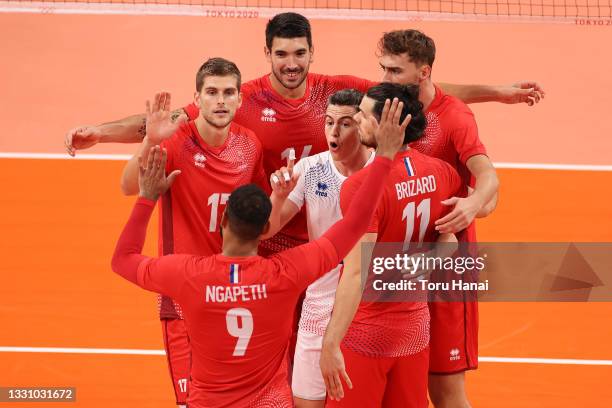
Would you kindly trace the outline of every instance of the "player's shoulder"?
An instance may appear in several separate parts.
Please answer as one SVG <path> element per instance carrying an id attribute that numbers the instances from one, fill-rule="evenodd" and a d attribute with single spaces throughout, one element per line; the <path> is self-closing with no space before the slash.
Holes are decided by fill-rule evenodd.
<path id="1" fill-rule="evenodd" d="M 317 154 L 305 157 L 299 160 L 294 169 L 300 170 L 300 174 L 317 169 L 329 166 L 332 159 L 329 151 L 325 151 Z"/>
<path id="2" fill-rule="evenodd" d="M 447 162 L 441 159 L 424 154 L 415 149 L 410 149 L 409 157 L 413 160 L 417 168 L 421 167 L 429 173 L 433 174 L 434 176 L 438 176 L 451 177 L 457 173 L 456 169 L 451 165 Z"/>
<path id="3" fill-rule="evenodd" d="M 165 140 L 165 144 L 178 144 L 194 136 L 194 129 L 195 125 L 193 120 L 192 120 L 181 123 L 175 132 L 170 138 Z"/>
<path id="4" fill-rule="evenodd" d="M 263 90 L 268 88 L 267 84 L 268 84 L 267 78 L 268 74 L 259 77 L 248 81 L 243 83 L 240 90 L 243 96 L 249 96 L 252 94 L 259 93 Z"/>
<path id="5" fill-rule="evenodd" d="M 413 148 L 411 148 L 404 153 L 403 156 L 408 157 L 416 164 L 420 164 L 425 166 L 436 167 L 445 167 L 446 165 L 451 166 L 443 160 L 423 153 Z"/>
<path id="6" fill-rule="evenodd" d="M 322 86 L 327 87 L 335 91 L 350 88 L 356 88 L 362 91 L 372 86 L 374 82 L 350 75 L 330 75 L 314 73 L 309 73 L 309 82 L 314 86 Z"/>
<path id="7" fill-rule="evenodd" d="M 432 110 L 438 113 L 441 117 L 450 119 L 457 125 L 474 122 L 474 114 L 466 103 L 454 96 L 443 92 L 439 87 L 436 87 L 436 98 L 437 100 Z"/>

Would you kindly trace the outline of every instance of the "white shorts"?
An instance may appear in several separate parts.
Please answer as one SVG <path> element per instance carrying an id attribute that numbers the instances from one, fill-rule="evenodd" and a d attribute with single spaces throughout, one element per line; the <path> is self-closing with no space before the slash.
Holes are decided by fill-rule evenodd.
<path id="1" fill-rule="evenodd" d="M 302 399 L 311 400 L 325 400 L 326 396 L 326 390 L 324 381 L 320 370 L 319 361 L 321 353 L 323 337 L 309 332 L 299 331 L 298 333 L 294 359 L 292 379 L 292 391 L 294 396 Z"/>

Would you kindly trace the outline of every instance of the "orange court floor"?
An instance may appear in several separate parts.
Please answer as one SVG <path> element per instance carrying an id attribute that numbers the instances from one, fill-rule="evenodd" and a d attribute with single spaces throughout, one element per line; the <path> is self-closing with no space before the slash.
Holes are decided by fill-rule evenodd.
<path id="1" fill-rule="evenodd" d="M 120 195 L 119 180 L 124 162 L 117 155 L 134 152 L 134 145 L 102 145 L 78 155 L 96 153 L 108 155 L 93 161 L 63 157 L 63 134 L 73 126 L 111 120 L 142 111 L 145 100 L 161 89 L 172 92 L 175 107 L 191 102 L 197 68 L 207 57 L 224 56 L 237 62 L 246 81 L 269 71 L 263 52 L 265 19 L 234 20 L 179 16 L 91 15 L 56 15 L 0 13 L 0 77 L 2 82 L 0 152 L 0 254 L 0 316 L 5 327 L 0 332 L 0 386 L 77 386 L 77 403 L 57 403 L 52 406 L 107 407 L 111 406 L 170 407 L 174 403 L 164 355 L 27 352 L 3 351 L 3 347 L 162 350 L 155 295 L 137 288 L 110 272 L 110 255 L 134 199 Z M 435 38 L 438 52 L 434 68 L 435 80 L 462 83 L 502 83 L 525 79 L 540 80 L 548 94 L 537 107 L 490 104 L 473 105 L 482 138 L 498 168 L 501 184 L 499 205 L 493 216 L 477 222 L 480 241 L 560 242 L 571 241 L 612 242 L 612 172 L 604 168 L 612 159 L 612 123 L 609 119 L 612 55 L 607 52 L 612 27 L 588 27 L 551 23 L 427 22 L 408 23 Z M 612 303 L 481 303 L 480 308 L 480 355 L 484 358 L 478 370 L 467 374 L 469 394 L 474 407 L 511 408 L 612 407 Z M 377 80 L 376 41 L 382 32 L 409 25 L 399 21 L 313 20 L 315 52 L 314 72 L 358 75 Z M 146 254 L 155 254 L 156 218 L 147 237 Z M 534 358 L 542 362 L 500 362 L 497 358 Z M 564 170 L 546 169 L 533 164 L 568 164 Z M 44 159 L 34 154 L 59 154 Z M 578 360 L 576 365 L 554 359 Z M 570 165 L 602 166 L 584 169 Z"/>

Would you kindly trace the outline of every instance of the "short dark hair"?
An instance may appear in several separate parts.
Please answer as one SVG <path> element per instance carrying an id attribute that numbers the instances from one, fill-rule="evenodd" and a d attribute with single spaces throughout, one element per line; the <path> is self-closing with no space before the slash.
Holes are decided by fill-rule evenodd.
<path id="1" fill-rule="evenodd" d="M 376 101 L 373 110 L 374 116 L 380 121 L 386 99 L 392 100 L 397 97 L 404 105 L 400 118 L 400 124 L 409 113 L 412 116 L 409 124 L 405 132 L 404 145 L 419 139 L 422 135 L 426 127 L 427 123 L 426 118 L 422 110 L 423 105 L 419 100 L 419 89 L 418 85 L 403 85 L 392 83 L 382 83 L 368 89 L 366 95 Z"/>
<path id="2" fill-rule="evenodd" d="M 241 82 L 241 74 L 236 64 L 226 59 L 218 57 L 207 59 L 199 69 L 196 76 L 196 92 L 201 92 L 205 78 L 209 76 L 225 76 L 234 75 L 237 80 L 237 89 L 240 90 Z"/>
<path id="3" fill-rule="evenodd" d="M 265 32 L 266 36 L 266 45 L 270 50 L 272 47 L 273 40 L 275 37 L 282 38 L 295 38 L 306 37 L 310 49 L 312 46 L 312 38 L 310 22 L 306 17 L 297 13 L 289 12 L 278 14 L 268 21 Z"/>
<path id="4" fill-rule="evenodd" d="M 226 209 L 226 216 L 228 220 L 230 229 L 241 239 L 247 241 L 253 240 L 260 236 L 269 219 L 272 207 L 271 201 L 268 196 L 261 188 L 254 184 L 248 184 L 237 188 L 233 191 L 228 199 Z"/>
<path id="5" fill-rule="evenodd" d="M 398 30 L 385 33 L 378 43 L 379 52 L 383 54 L 399 55 L 405 53 L 408 55 L 411 61 L 418 65 L 427 64 L 432 68 L 434 62 L 436 50 L 434 40 L 418 30 Z"/>
<path id="6" fill-rule="evenodd" d="M 334 93 L 330 96 L 328 101 L 328 105 L 345 106 L 350 106 L 358 109 L 364 94 L 356 89 L 344 89 Z"/>

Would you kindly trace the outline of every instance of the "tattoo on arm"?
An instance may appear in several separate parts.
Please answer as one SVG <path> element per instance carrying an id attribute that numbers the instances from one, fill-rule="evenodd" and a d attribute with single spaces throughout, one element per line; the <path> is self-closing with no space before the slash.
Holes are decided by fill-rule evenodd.
<path id="1" fill-rule="evenodd" d="M 184 115 L 184 109 L 183 111 L 182 107 L 171 112 L 171 119 L 172 123 L 176 123 L 176 121 L 183 113 Z"/>
<path id="2" fill-rule="evenodd" d="M 138 134 L 142 136 L 143 139 L 146 135 L 146 118 L 143 118 L 142 121 L 142 123 L 139 129 L 138 130 Z"/>

